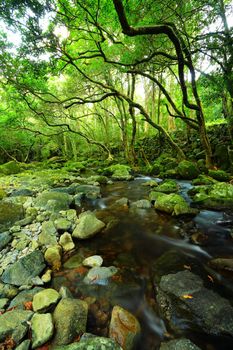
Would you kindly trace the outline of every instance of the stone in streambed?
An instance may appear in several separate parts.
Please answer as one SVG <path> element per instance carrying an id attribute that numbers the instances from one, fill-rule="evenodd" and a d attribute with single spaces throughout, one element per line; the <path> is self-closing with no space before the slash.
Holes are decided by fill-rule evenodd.
<path id="1" fill-rule="evenodd" d="M 105 223 L 98 219 L 96 217 L 93 212 L 88 211 L 79 215 L 78 223 L 72 234 L 73 237 L 81 239 L 86 239 L 90 237 L 91 237 L 99 232 L 105 227 Z"/>
<path id="2" fill-rule="evenodd" d="M 72 224 L 70 221 L 65 218 L 59 218 L 53 222 L 55 226 L 58 231 L 63 231 L 63 232 L 67 231 L 71 228 Z"/>
<path id="3" fill-rule="evenodd" d="M 119 306 L 114 306 L 112 312 L 109 330 L 109 337 L 115 340 L 123 349 L 128 350 L 133 349 L 140 335 L 141 329 L 140 325 L 136 317 L 126 310 Z"/>
<path id="4" fill-rule="evenodd" d="M 6 298 L 10 299 L 14 298 L 17 294 L 18 293 L 18 289 L 17 288 L 13 286 L 8 284 L 0 283 L 0 298 Z"/>
<path id="5" fill-rule="evenodd" d="M 177 339 L 162 343 L 159 350 L 201 350 L 200 348 L 193 343 L 188 339 L 182 338 L 184 339 Z"/>
<path id="6" fill-rule="evenodd" d="M 173 194 L 163 194 L 158 196 L 154 205 L 154 206 L 157 210 L 165 212 L 174 216 L 185 215 L 195 215 L 199 212 L 196 209 L 190 208 L 189 204 L 187 203 L 183 197 L 177 194 L 171 193 Z"/>
<path id="7" fill-rule="evenodd" d="M 177 169 L 179 174 L 181 178 L 186 179 L 192 179 L 196 178 L 199 174 L 200 172 L 196 164 L 192 162 L 186 160 L 182 160 L 178 165 Z"/>
<path id="8" fill-rule="evenodd" d="M 55 246 L 49 247 L 46 251 L 44 257 L 47 263 L 51 266 L 53 270 L 59 270 L 61 266 L 61 262 L 62 250 L 61 246 L 57 245 Z"/>
<path id="9" fill-rule="evenodd" d="M 16 347 L 15 350 L 28 350 L 30 346 L 30 342 L 31 343 L 29 339 L 28 339 L 26 340 L 25 340 Z"/>
<path id="10" fill-rule="evenodd" d="M 52 221 L 46 221 L 42 223 L 42 231 L 39 236 L 39 242 L 40 244 L 45 246 L 54 245 L 57 243 L 56 233 L 57 233 L 56 229 Z"/>
<path id="11" fill-rule="evenodd" d="M 8 312 L 7 312 L 0 316 L 0 341 L 4 341 L 7 336 L 11 337 L 14 341 L 17 344 L 22 340 L 26 333 L 28 329 L 27 321 L 29 321 L 34 313 L 32 311 L 18 310 L 13 310 Z"/>
<path id="12" fill-rule="evenodd" d="M 53 335 L 54 327 L 52 319 L 52 315 L 49 313 L 45 314 L 41 314 L 35 313 L 37 314 L 34 314 L 31 321 L 32 337 L 32 349 L 36 348 L 44 344 L 49 340 L 50 340 Z"/>
<path id="13" fill-rule="evenodd" d="M 23 257 L 13 264 L 8 267 L 4 272 L 1 278 L 4 283 L 7 283 L 12 284 L 18 286 L 31 284 L 32 283 L 32 279 L 39 275 L 43 270 L 45 268 L 44 259 L 42 252 L 38 250 L 37 250 Z"/>
<path id="14" fill-rule="evenodd" d="M 7 227 L 11 224 L 12 224 L 18 220 L 22 219 L 24 215 L 24 210 L 22 205 L 14 204 L 10 202 L 5 202 L 1 201 L 0 204 L 0 214 L 1 212 L 0 219 L 0 230 L 3 226 L 3 228 Z"/>
<path id="15" fill-rule="evenodd" d="M 54 191 L 45 191 L 38 195 L 38 196 L 35 200 L 35 207 L 37 208 L 41 208 L 45 210 L 50 210 L 56 212 L 60 211 L 61 210 L 65 210 L 69 209 L 69 207 L 72 201 L 72 196 L 66 193 L 62 193 Z"/>
<path id="16" fill-rule="evenodd" d="M 109 338 L 93 336 L 92 337 L 84 338 L 81 337 L 81 341 L 73 343 L 69 345 L 61 346 L 57 346 L 52 349 L 55 350 L 104 350 L 124 350 L 115 341 Z"/>
<path id="17" fill-rule="evenodd" d="M 98 255 L 93 255 L 95 256 L 91 256 L 82 261 L 83 266 L 92 267 L 99 267 L 101 266 L 103 262 L 103 258 L 102 257 Z"/>
<path id="18" fill-rule="evenodd" d="M 71 233 L 70 235 L 68 232 L 66 232 L 60 236 L 59 243 L 62 247 L 65 252 L 67 252 L 75 248 L 75 245 L 72 239 Z"/>
<path id="19" fill-rule="evenodd" d="M 9 306 L 9 309 L 17 307 L 15 308 L 19 309 L 23 309 L 25 308 L 24 305 L 25 302 L 30 302 L 33 300 L 33 296 L 42 290 L 44 289 L 40 287 L 35 287 L 35 288 L 28 290 L 24 290 L 19 293 L 11 302 Z"/>
<path id="20" fill-rule="evenodd" d="M 12 239 L 12 237 L 10 233 L 8 232 L 2 232 L 4 233 L 0 233 L 0 250 L 1 250 L 7 246 L 8 244 Z"/>
<path id="21" fill-rule="evenodd" d="M 216 293 L 204 287 L 203 282 L 198 276 L 188 271 L 180 271 L 180 272 L 163 276 L 158 287 L 157 300 L 163 315 L 168 321 L 171 328 L 177 329 L 177 325 L 174 321 L 178 318 L 183 318 L 184 316 L 190 326 L 209 334 L 214 335 L 228 335 L 233 336 L 233 308 L 228 301 Z M 187 322 L 184 326 L 187 327 Z"/>
<path id="22" fill-rule="evenodd" d="M 70 343 L 79 335 L 85 332 L 86 328 L 88 308 L 87 302 L 77 299 L 63 298 L 56 307 L 53 316 L 56 332 L 53 342 L 53 345 L 65 345 Z"/>
<path id="23" fill-rule="evenodd" d="M 0 298 L 0 310 L 5 308 L 9 301 L 9 299 L 7 298 Z"/>
<path id="24" fill-rule="evenodd" d="M 143 199 L 132 203 L 131 206 L 133 208 L 143 209 L 147 209 L 151 208 L 151 202 L 149 200 Z"/>
<path id="25" fill-rule="evenodd" d="M 47 283 L 51 281 L 52 275 L 52 271 L 53 270 L 49 269 L 42 275 L 41 280 L 45 283 Z"/>
<path id="26" fill-rule="evenodd" d="M 55 290 L 51 288 L 49 288 L 41 291 L 34 295 L 33 300 L 33 309 L 35 312 L 39 311 L 45 311 L 56 304 L 60 298 L 60 297 L 59 293 Z"/>
<path id="27" fill-rule="evenodd" d="M 108 267 L 94 267 L 89 270 L 85 278 L 84 279 L 84 283 L 89 284 L 107 284 L 107 279 L 111 277 L 117 273 L 118 271 L 118 270 L 115 266 L 112 266 Z"/>
<path id="28" fill-rule="evenodd" d="M 161 192 L 166 194 L 175 193 L 173 192 L 178 192 L 179 188 L 179 186 L 175 180 L 174 180 L 169 179 L 165 180 L 155 188 L 152 190 L 156 192 Z"/>

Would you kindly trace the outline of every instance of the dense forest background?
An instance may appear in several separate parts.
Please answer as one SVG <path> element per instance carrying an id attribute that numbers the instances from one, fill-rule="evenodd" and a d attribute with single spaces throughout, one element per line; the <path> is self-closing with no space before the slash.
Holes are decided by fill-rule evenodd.
<path id="1" fill-rule="evenodd" d="M 2 0 L 0 6 L 0 75 L 0 158 L 2 163 L 13 159 L 21 162 L 42 161 L 58 155 L 71 161 L 92 156 L 110 160 L 116 157 L 122 157 L 132 165 L 146 164 L 166 149 L 181 160 L 187 158 L 204 159 L 208 168 L 217 164 L 219 159 L 228 158 L 226 167 L 230 167 L 233 135 L 233 48 L 232 25 L 232 2 L 225 0 L 162 1 L 116 0 L 56 0 L 51 1 L 23 0 Z"/>

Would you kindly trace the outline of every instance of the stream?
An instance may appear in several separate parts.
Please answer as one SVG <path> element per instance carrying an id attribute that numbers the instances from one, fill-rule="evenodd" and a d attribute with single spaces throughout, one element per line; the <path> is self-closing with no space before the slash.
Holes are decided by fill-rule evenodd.
<path id="1" fill-rule="evenodd" d="M 233 246 L 228 222 L 232 222 L 233 216 L 227 213 L 203 210 L 194 218 L 175 218 L 165 214 L 157 212 L 153 208 L 143 209 L 115 205 L 116 200 L 126 197 L 131 202 L 148 198 L 149 188 L 142 184 L 152 178 L 139 176 L 134 181 L 124 182 L 116 182 L 110 185 L 101 186 L 102 198 L 84 203 L 85 210 L 95 210 L 97 217 L 107 223 L 107 227 L 104 232 L 90 239 L 77 242 L 77 252 L 85 257 L 96 254 L 101 255 L 104 261 L 103 266 L 115 266 L 120 270 L 113 279 L 95 281 L 88 285 L 83 282 L 83 272 L 81 268 L 66 268 L 56 273 L 52 283 L 53 287 L 57 289 L 61 286 L 67 286 L 75 297 L 83 298 L 94 301 L 91 314 L 88 319 L 88 329 L 99 335 L 106 336 L 110 312 L 113 305 L 120 305 L 134 314 L 140 322 L 142 329 L 142 335 L 135 349 L 146 350 L 158 349 L 161 341 L 178 337 L 186 336 L 193 341 L 204 350 L 233 350 L 233 339 L 229 337 L 208 336 L 197 331 L 184 319 L 177 319 L 178 332 L 172 331 L 161 317 L 156 300 L 156 285 L 162 275 L 176 272 L 180 270 L 180 266 L 202 276 L 211 275 L 215 281 L 210 280 L 210 287 L 217 292 L 231 301 L 233 297 L 233 290 L 232 275 L 228 273 L 221 274 L 209 267 L 208 262 L 213 257 L 232 256 Z M 178 181 L 181 195 L 190 202 L 187 192 L 192 186 L 188 181 Z M 162 257 L 165 264 L 158 263 Z M 195 241 L 196 237 L 202 241 Z"/>

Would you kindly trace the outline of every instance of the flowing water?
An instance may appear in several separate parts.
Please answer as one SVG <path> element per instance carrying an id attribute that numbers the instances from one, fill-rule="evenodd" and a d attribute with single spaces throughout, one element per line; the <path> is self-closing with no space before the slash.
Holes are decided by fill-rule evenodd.
<path id="1" fill-rule="evenodd" d="M 118 304 L 135 314 L 139 320 L 142 327 L 142 337 L 137 345 L 137 349 L 146 350 L 158 349 L 161 341 L 178 336 L 178 333 L 171 332 L 165 322 L 160 316 L 155 297 L 156 293 L 156 286 L 161 276 L 170 273 L 174 273 L 180 270 L 180 264 L 183 264 L 183 269 L 192 268 L 193 273 L 214 275 L 217 282 L 215 289 L 224 296 L 231 300 L 233 299 L 233 285 L 230 273 L 226 276 L 213 271 L 207 264 L 212 257 L 231 256 L 233 251 L 232 239 L 230 235 L 231 214 L 204 210 L 193 219 L 179 219 L 157 212 L 153 209 L 136 209 L 113 205 L 117 200 L 126 196 L 131 202 L 147 198 L 150 188 L 141 185 L 151 178 L 139 177 L 133 181 L 129 182 L 118 182 L 102 187 L 102 198 L 85 203 L 85 209 L 95 210 L 99 218 L 108 223 L 107 228 L 104 232 L 89 240 L 78 242 L 77 252 L 82 252 L 84 256 L 99 254 L 104 258 L 104 267 L 113 265 L 119 268 L 119 274 L 108 280 L 101 280 L 88 286 L 83 283 L 83 272 L 82 268 L 64 269 L 55 276 L 53 283 L 57 289 L 60 285 L 67 285 L 76 297 L 97 299 L 92 316 L 89 320 L 89 330 L 101 335 L 107 335 L 107 324 L 112 306 Z M 186 335 L 205 350 L 228 350 L 233 349 L 233 338 L 212 337 L 196 332 L 185 319 L 177 319 L 177 327 L 181 329 L 179 336 Z M 188 181 L 179 181 L 180 193 L 190 202 L 187 191 L 191 186 Z M 193 244 L 190 239 L 190 235 L 197 235 L 205 238 L 201 245 Z M 165 257 L 164 263 L 155 265 L 160 257 Z"/>

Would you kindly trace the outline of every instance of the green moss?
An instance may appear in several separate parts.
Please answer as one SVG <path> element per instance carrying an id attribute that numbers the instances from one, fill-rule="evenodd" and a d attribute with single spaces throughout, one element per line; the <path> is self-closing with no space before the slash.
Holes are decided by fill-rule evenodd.
<path id="1" fill-rule="evenodd" d="M 184 198 L 177 194 L 171 193 L 173 194 L 162 194 L 164 195 L 158 197 L 155 203 L 154 207 L 159 210 L 175 216 L 191 214 L 192 215 L 196 214 L 198 212 L 194 209 L 190 208 L 188 204 L 184 199 Z"/>
<path id="2" fill-rule="evenodd" d="M 166 180 L 164 180 L 163 183 L 158 185 L 154 190 L 156 192 L 160 192 L 169 194 L 170 193 L 177 192 L 179 189 L 179 187 L 175 180 L 168 179 Z"/>
<path id="3" fill-rule="evenodd" d="M 219 181 L 225 182 L 226 181 L 230 181 L 231 177 L 229 174 L 222 170 L 209 170 L 209 175 L 216 180 Z"/>
<path id="4" fill-rule="evenodd" d="M 200 173 L 198 168 L 196 164 L 192 162 L 185 160 L 180 162 L 177 168 L 179 174 L 181 178 L 186 179 L 192 179 L 196 178 L 199 174 Z"/>
<path id="5" fill-rule="evenodd" d="M 19 173 L 21 170 L 19 163 L 18 163 L 15 161 L 11 161 L 9 162 L 4 164 L 0 166 L 0 173 L 5 174 L 3 175 L 8 175 L 15 174 Z"/>
<path id="6" fill-rule="evenodd" d="M 194 186 L 199 185 L 211 185 L 217 182 L 216 180 L 209 176 L 200 174 L 197 178 L 192 181 L 192 183 Z"/>

